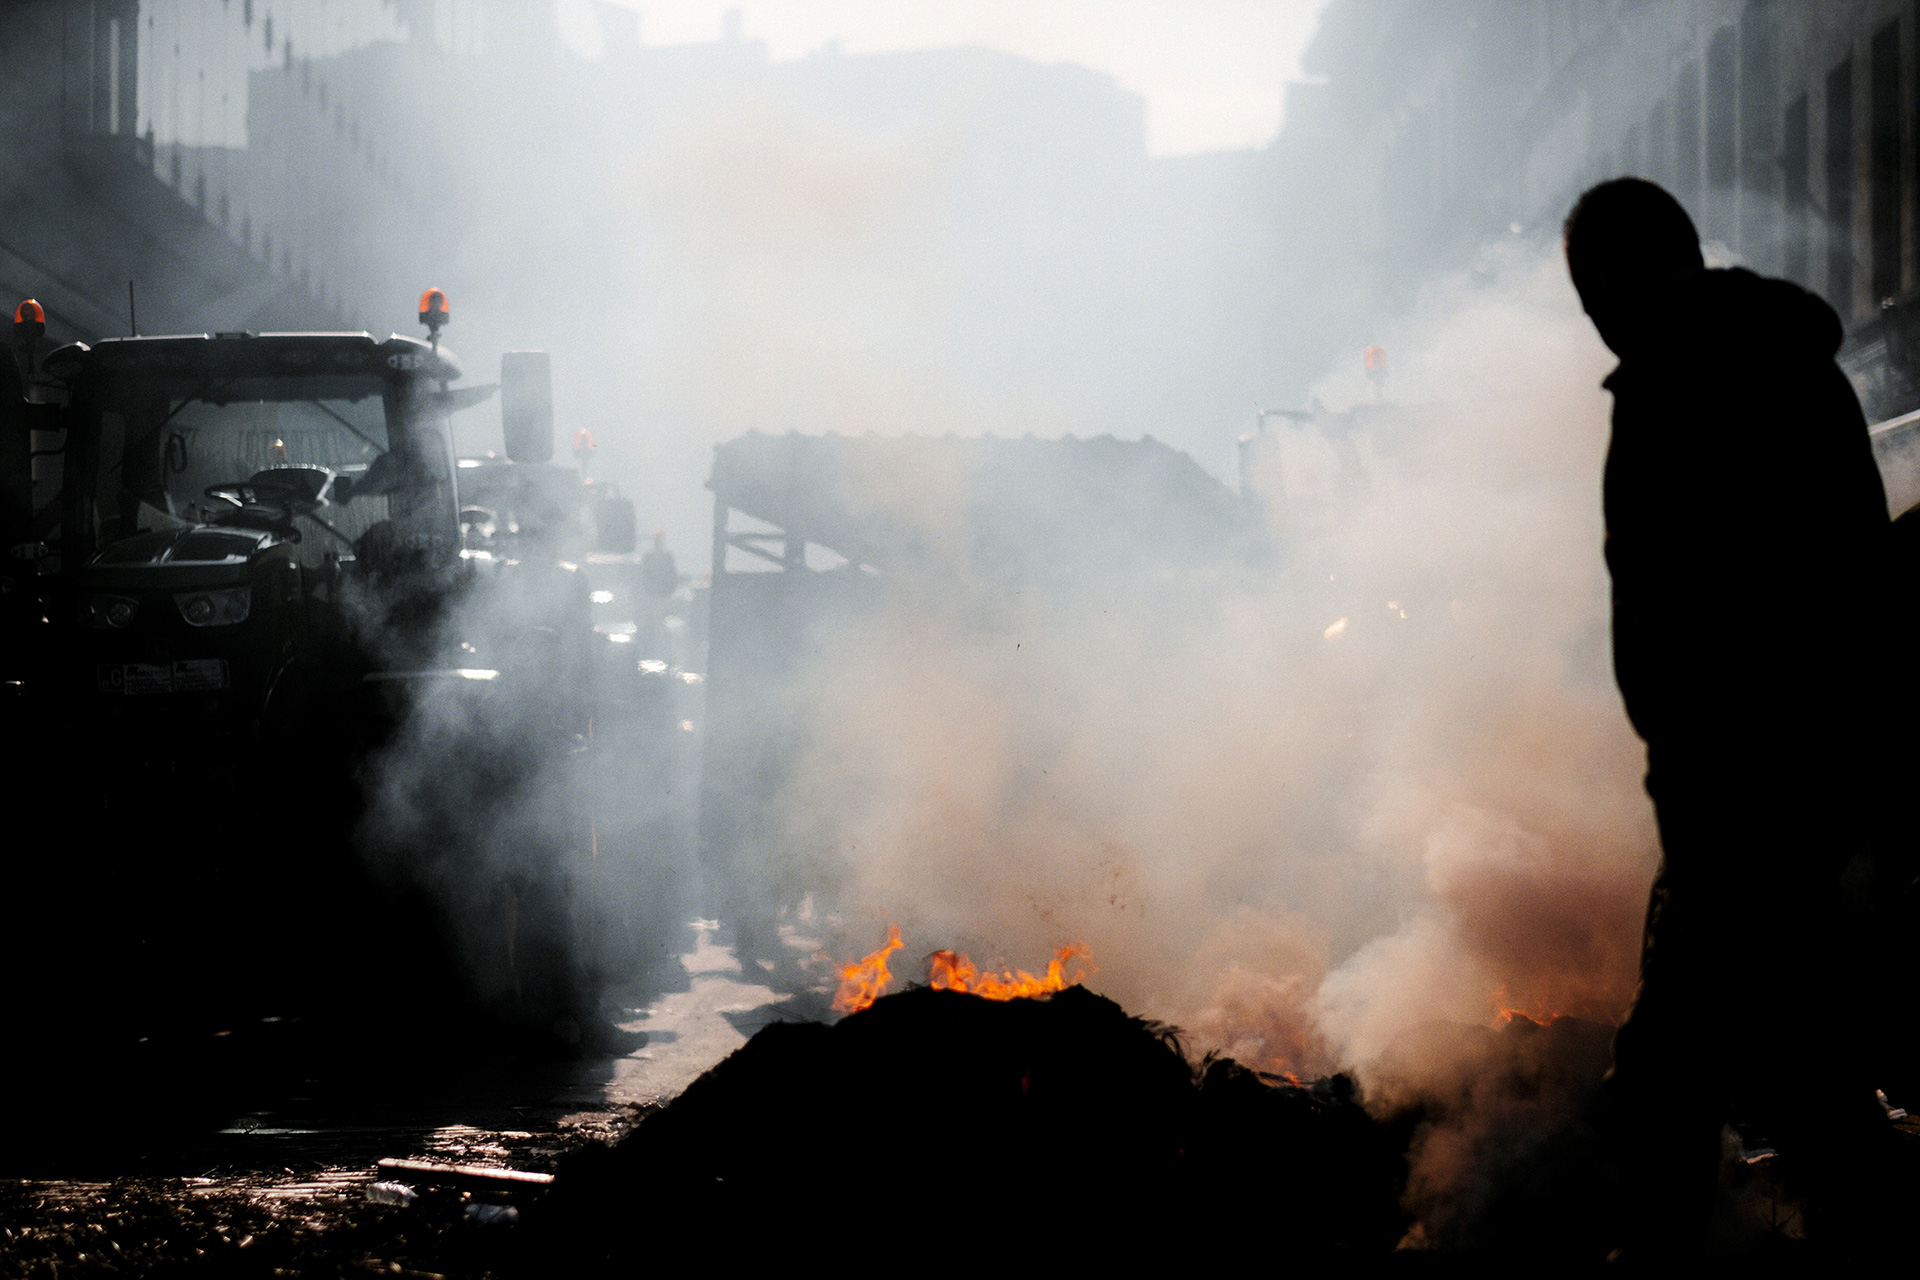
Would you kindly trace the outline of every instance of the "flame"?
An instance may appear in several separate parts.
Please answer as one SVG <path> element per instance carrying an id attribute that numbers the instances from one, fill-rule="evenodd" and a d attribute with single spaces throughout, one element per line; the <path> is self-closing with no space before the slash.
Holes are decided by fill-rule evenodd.
<path id="1" fill-rule="evenodd" d="M 1066 966 L 1076 958 L 1085 959 L 1091 954 L 1083 944 L 1071 944 L 1058 950 L 1041 977 L 1022 970 L 996 972 L 980 970 L 966 954 L 944 949 L 931 954 L 929 985 L 938 990 L 953 990 L 999 1001 L 1050 994 L 1085 981 L 1088 970 L 1076 967 L 1069 977 Z M 897 925 L 890 925 L 886 945 L 838 971 L 841 981 L 831 1009 L 843 1013 L 856 1013 L 872 1005 L 885 991 L 892 979 L 886 960 L 903 945 Z"/>
<path id="2" fill-rule="evenodd" d="M 1495 1028 L 1505 1027 L 1518 1018 L 1542 1025 L 1549 1025 L 1566 1015 L 1563 1011 L 1543 1009 L 1538 1006 L 1534 1008 L 1518 1007 L 1509 1003 L 1512 998 L 1504 984 L 1493 993 L 1491 1001 L 1495 1008 L 1495 1014 L 1492 1024 Z"/>
<path id="3" fill-rule="evenodd" d="M 1086 976 L 1085 969 L 1076 969 L 1070 978 L 1066 974 L 1066 964 L 1076 958 L 1086 958 L 1090 953 L 1083 944 L 1070 944 L 1059 950 L 1049 963 L 1045 977 L 1038 977 L 1024 970 L 997 973 L 979 970 L 966 954 L 947 950 L 935 951 L 930 958 L 930 984 L 934 989 L 961 991 L 988 999 L 1003 1001 L 1052 993 L 1082 982 Z"/>
<path id="4" fill-rule="evenodd" d="M 887 942 L 879 949 L 840 970 L 840 985 L 831 1009 L 844 1013 L 853 1013 L 867 1008 L 884 992 L 892 977 L 887 966 L 887 958 L 903 945 L 898 927 L 890 924 Z"/>

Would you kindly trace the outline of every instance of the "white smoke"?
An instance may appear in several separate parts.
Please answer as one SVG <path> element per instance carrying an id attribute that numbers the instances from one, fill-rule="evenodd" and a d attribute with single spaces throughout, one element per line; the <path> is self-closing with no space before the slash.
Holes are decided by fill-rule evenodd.
<path id="1" fill-rule="evenodd" d="M 1355 366 L 1319 386 L 1327 410 L 1298 430 L 1319 434 L 1343 473 L 1314 489 L 1316 507 L 1271 503 L 1280 561 L 1268 574 L 1217 573 L 1199 565 L 1176 590 L 980 602 L 991 587 L 958 579 L 938 584 L 949 608 L 902 596 L 850 624 L 805 679 L 810 738 L 779 802 L 804 881 L 838 884 L 850 955 L 877 944 L 888 921 L 902 924 L 910 955 L 956 944 L 994 961 L 1034 967 L 1070 940 L 1091 946 L 1100 990 L 1265 1068 L 1367 1070 L 1404 1032 L 1435 1019 L 1486 1025 L 1503 1009 L 1617 1018 L 1632 990 L 1638 924 L 1655 847 L 1637 746 L 1609 674 L 1598 479 L 1606 436 L 1605 359 L 1552 255 L 1517 243 L 1490 249 L 1475 271 L 1441 282 L 1381 338 L 1394 370 L 1382 389 Z"/>

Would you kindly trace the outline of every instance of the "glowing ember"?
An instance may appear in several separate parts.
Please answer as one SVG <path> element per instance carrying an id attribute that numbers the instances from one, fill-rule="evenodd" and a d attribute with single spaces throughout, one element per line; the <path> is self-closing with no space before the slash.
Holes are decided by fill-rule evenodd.
<path id="1" fill-rule="evenodd" d="M 867 1008 L 883 993 L 891 978 L 886 959 L 903 945 L 897 926 L 890 926 L 886 945 L 840 970 L 841 983 L 832 1006 L 833 1010 L 844 1013 L 853 1013 Z"/>
<path id="2" fill-rule="evenodd" d="M 1023 970 L 997 973 L 980 971 L 965 953 L 938 951 L 931 956 L 930 984 L 934 989 L 962 991 L 989 999 L 1002 1001 L 1056 992 L 1084 981 L 1085 969 L 1076 969 L 1071 977 L 1066 976 L 1066 964 L 1076 958 L 1085 958 L 1089 953 L 1084 946 L 1072 944 L 1060 949 L 1049 963 L 1045 977 L 1038 977 Z"/>

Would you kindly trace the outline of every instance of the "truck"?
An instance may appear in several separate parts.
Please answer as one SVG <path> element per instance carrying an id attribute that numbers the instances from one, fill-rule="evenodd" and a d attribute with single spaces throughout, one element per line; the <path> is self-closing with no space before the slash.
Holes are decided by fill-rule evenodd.
<path id="1" fill-rule="evenodd" d="M 8 549 L 0 579 L 0 713 L 26 757 L 11 807 L 50 818 L 51 834 L 11 859 L 16 936 L 32 938 L 35 961 L 98 979 L 152 1023 L 300 1006 L 462 1007 L 571 1039 L 592 998 L 572 941 L 573 876 L 593 842 L 586 786 L 596 658 L 586 586 L 559 561 L 493 556 L 463 548 L 451 417 L 500 391 L 509 454 L 551 454 L 551 392 L 544 361 L 504 360 L 501 385 L 471 387 L 438 336 L 449 308 L 437 289 L 421 299 L 428 338 L 350 333 L 226 333 L 110 338 L 38 354 L 29 310 L 0 400 L 0 510 Z"/>

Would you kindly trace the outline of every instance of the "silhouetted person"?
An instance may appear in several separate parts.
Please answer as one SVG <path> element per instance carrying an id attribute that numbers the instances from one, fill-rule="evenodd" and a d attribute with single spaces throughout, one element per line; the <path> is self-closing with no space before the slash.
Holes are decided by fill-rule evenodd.
<path id="1" fill-rule="evenodd" d="M 679 577 L 674 558 L 665 545 L 664 530 L 655 529 L 651 548 L 642 556 L 640 570 L 643 588 L 650 595 L 660 600 L 670 596 L 678 589 Z"/>
<path id="2" fill-rule="evenodd" d="M 1809 1194 L 1809 1230 L 1845 1244 L 1870 1220 L 1879 1142 L 1890 1140 L 1865 1055 L 1861 929 L 1846 924 L 1842 882 L 1870 845 L 1883 761 L 1883 559 L 1890 522 L 1858 399 L 1834 359 L 1843 331 L 1833 309 L 1800 287 L 1738 269 L 1706 270 L 1695 230 L 1679 203 L 1652 182 L 1620 178 L 1587 191 L 1566 220 L 1565 254 L 1585 310 L 1620 363 L 1604 383 L 1615 399 L 1604 489 L 1616 677 L 1632 724 L 1644 740 L 1663 857 L 1646 918 L 1639 991 L 1617 1038 L 1608 1091 L 1623 1178 L 1622 1256 L 1664 1256 L 1700 1245 L 1713 1202 L 1723 1121 L 1750 1121 L 1780 1146 L 1783 1173 Z"/>

